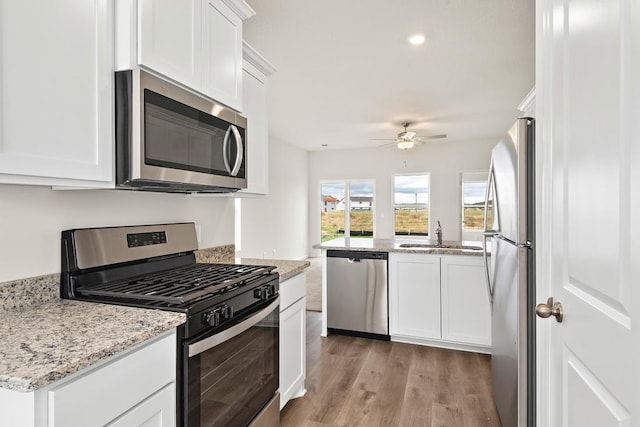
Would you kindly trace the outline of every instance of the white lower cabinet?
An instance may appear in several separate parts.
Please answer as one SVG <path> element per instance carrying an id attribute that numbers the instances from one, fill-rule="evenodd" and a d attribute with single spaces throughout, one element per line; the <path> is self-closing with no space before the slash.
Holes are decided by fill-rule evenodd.
<path id="1" fill-rule="evenodd" d="M 455 255 L 435 255 L 391 253 L 389 257 L 389 293 L 390 333 L 392 340 L 449 348 L 482 352 L 489 352 L 491 345 L 491 316 L 489 299 L 484 280 L 483 258 L 473 256 Z"/>
<path id="2" fill-rule="evenodd" d="M 290 399 L 300 397 L 305 394 L 306 360 L 305 346 L 306 342 L 306 300 L 305 296 L 306 290 L 306 274 L 302 273 L 280 283 L 280 351 L 279 374 L 280 408 L 281 410 Z"/>
<path id="3" fill-rule="evenodd" d="M 391 254 L 389 263 L 390 291 L 390 334 L 418 338 L 432 338 L 437 339 L 441 338 L 440 287 L 440 256 L 429 256 L 401 255 Z"/>
<path id="4" fill-rule="evenodd" d="M 175 383 L 171 383 L 120 417 L 115 421 L 107 425 L 110 427 L 128 427 L 132 426 L 155 427 L 165 427 L 175 425 L 176 417 L 176 410 L 175 406 L 176 398 L 176 394 Z"/>
<path id="5" fill-rule="evenodd" d="M 125 352 L 121 355 L 117 355 L 34 392 L 23 392 L 4 390 L 0 394 L 0 425 L 28 427 L 61 427 L 122 426 L 169 427 L 176 424 L 176 332 L 172 331 Z M 13 406 L 19 407 L 20 411 L 13 410 Z"/>
<path id="6" fill-rule="evenodd" d="M 442 339 L 446 340 L 486 346 L 491 346 L 491 318 L 490 303 L 485 278 L 483 261 L 481 257 L 461 256 L 442 256 L 441 261 L 441 276 L 442 332 Z"/>

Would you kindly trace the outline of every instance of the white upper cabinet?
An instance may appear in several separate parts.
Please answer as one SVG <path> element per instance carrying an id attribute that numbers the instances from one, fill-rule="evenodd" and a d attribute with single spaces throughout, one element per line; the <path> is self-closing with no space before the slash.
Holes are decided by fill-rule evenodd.
<path id="1" fill-rule="evenodd" d="M 244 60 L 243 71 L 243 114 L 247 119 L 248 123 L 247 136 L 248 151 L 247 160 L 247 188 L 237 193 L 238 196 L 249 195 L 266 195 L 268 191 L 268 164 L 269 160 L 268 121 L 268 76 L 277 70 L 248 44 L 244 42 L 243 53 Z"/>
<path id="2" fill-rule="evenodd" d="M 202 29 L 200 15 L 200 0 L 139 0 L 139 28 L 140 42 L 138 46 L 139 50 L 139 63 L 187 86 L 197 88 L 200 84 L 200 76 L 201 65 L 200 42 Z"/>
<path id="3" fill-rule="evenodd" d="M 116 7 L 117 15 L 116 70 L 131 69 L 140 66 L 165 76 L 186 87 L 238 111 L 242 111 L 242 22 L 256 13 L 242 0 L 188 0 L 184 1 L 162 0 L 117 0 Z"/>
<path id="4" fill-rule="evenodd" d="M 221 0 L 205 0 L 202 5 L 203 23 L 203 53 L 202 91 L 209 96 L 239 111 L 243 110 L 242 95 L 243 90 L 242 59 L 242 19 Z"/>
<path id="5" fill-rule="evenodd" d="M 60 0 L 41 1 L 25 0 L 0 0 L 0 147 L 0 183 L 48 185 L 65 185 L 89 187 L 107 187 L 113 185 L 114 88 L 113 83 L 113 2 L 106 0 L 71 2 Z"/>

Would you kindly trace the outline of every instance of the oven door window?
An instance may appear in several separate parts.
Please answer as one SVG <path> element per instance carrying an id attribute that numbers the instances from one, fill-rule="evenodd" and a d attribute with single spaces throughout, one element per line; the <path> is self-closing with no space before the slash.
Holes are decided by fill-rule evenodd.
<path id="1" fill-rule="evenodd" d="M 207 340 L 206 336 L 185 344 L 185 355 L 187 355 L 187 373 L 188 389 L 186 395 L 187 425 L 191 427 L 206 426 L 243 426 L 249 423 L 274 396 L 278 388 L 279 365 L 279 306 L 277 305 L 263 319 L 253 326 L 221 343 L 207 349 L 196 355 L 188 357 L 190 346 L 198 342 Z"/>
<path id="2" fill-rule="evenodd" d="M 234 126 L 223 120 L 146 89 L 144 93 L 144 126 L 145 164 L 149 165 L 217 175 L 245 178 L 244 153 L 245 129 Z M 238 158 L 240 163 L 235 168 Z"/>

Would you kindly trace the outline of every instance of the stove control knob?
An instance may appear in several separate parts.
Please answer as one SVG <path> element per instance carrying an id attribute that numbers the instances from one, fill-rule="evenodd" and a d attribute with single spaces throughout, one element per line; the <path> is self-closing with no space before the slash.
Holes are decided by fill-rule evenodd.
<path id="1" fill-rule="evenodd" d="M 225 304 L 221 307 L 221 311 L 222 317 L 224 320 L 228 320 L 232 318 L 233 318 L 233 307 L 229 305 Z"/>
<path id="2" fill-rule="evenodd" d="M 202 324 L 210 326 L 218 326 L 221 322 L 221 311 L 223 311 L 219 308 L 217 308 L 210 311 L 203 313 L 202 318 Z"/>
<path id="3" fill-rule="evenodd" d="M 269 285 L 265 285 L 258 288 L 254 289 L 254 298 L 260 299 L 261 300 L 265 300 L 269 298 Z"/>

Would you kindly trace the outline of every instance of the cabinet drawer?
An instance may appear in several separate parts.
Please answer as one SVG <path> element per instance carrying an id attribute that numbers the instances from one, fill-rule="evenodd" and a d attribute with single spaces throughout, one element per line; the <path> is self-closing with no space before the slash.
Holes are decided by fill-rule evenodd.
<path id="1" fill-rule="evenodd" d="M 306 295 L 306 273 L 303 272 L 280 283 L 280 310 L 281 312 L 298 300 Z"/>
<path id="2" fill-rule="evenodd" d="M 114 422 L 109 424 L 108 427 L 143 426 L 146 427 L 170 427 L 175 425 L 176 419 L 175 405 L 176 399 L 175 383 L 171 383 L 163 389 L 152 396 L 119 418 Z"/>
<path id="3" fill-rule="evenodd" d="M 176 347 L 176 333 L 172 332 L 121 357 L 89 370 L 85 374 L 48 391 L 49 413 L 49 425 L 55 427 L 86 427 L 90 425 L 104 425 L 129 410 L 160 389 L 175 381 L 176 367 L 175 363 Z M 87 420 L 92 420 L 88 425 Z"/>

